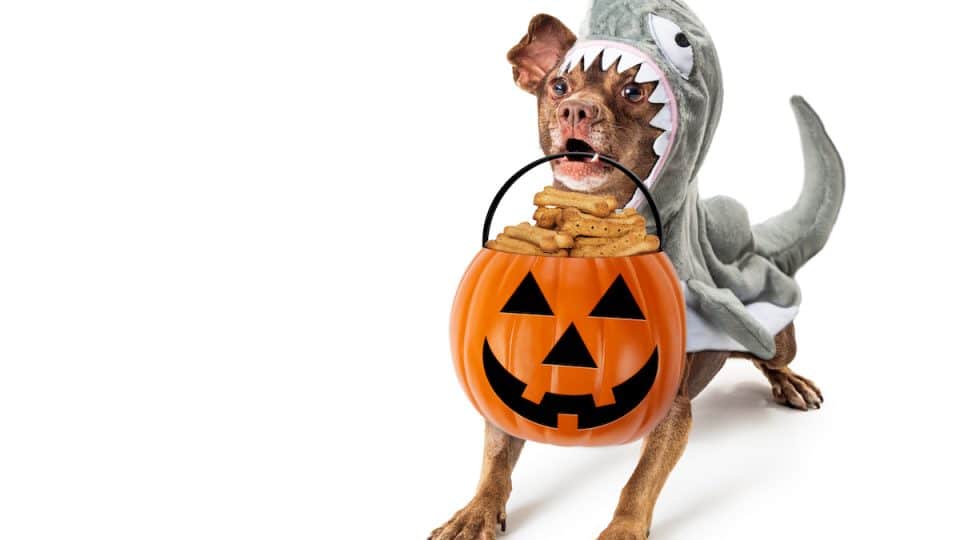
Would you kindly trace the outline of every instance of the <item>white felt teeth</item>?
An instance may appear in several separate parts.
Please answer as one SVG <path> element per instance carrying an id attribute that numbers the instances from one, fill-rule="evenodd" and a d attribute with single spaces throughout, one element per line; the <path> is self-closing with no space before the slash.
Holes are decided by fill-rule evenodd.
<path id="1" fill-rule="evenodd" d="M 659 84 L 655 90 L 648 99 L 649 103 L 662 104 L 666 104 L 669 100 L 665 84 Z"/>
<path id="2" fill-rule="evenodd" d="M 623 73 L 631 69 L 641 63 L 642 59 L 640 57 L 627 53 L 623 53 L 620 59 L 618 66 L 618 73 Z"/>
<path id="3" fill-rule="evenodd" d="M 672 114 L 669 106 L 664 106 L 650 122 L 651 126 L 665 131 L 669 131 L 673 128 L 672 121 Z"/>
<path id="4" fill-rule="evenodd" d="M 654 151 L 657 156 L 663 156 L 666 152 L 670 142 L 670 132 L 665 132 L 658 137 L 654 143 L 653 147 Z"/>
<path id="5" fill-rule="evenodd" d="M 622 53 L 614 49 L 605 49 L 602 56 L 601 69 L 604 71 L 606 71 L 621 57 Z"/>
<path id="6" fill-rule="evenodd" d="M 638 83 L 656 82 L 660 80 L 660 74 L 650 63 L 643 63 L 642 57 L 614 48 L 605 48 L 601 46 L 588 46 L 573 49 L 569 53 L 561 67 L 560 74 L 566 74 L 578 68 L 582 61 L 583 71 L 587 70 L 600 58 L 601 62 L 600 66 L 602 70 L 607 72 L 615 63 L 619 74 L 639 66 L 639 70 L 634 80 Z"/>
<path id="7" fill-rule="evenodd" d="M 644 63 L 640 68 L 634 80 L 638 83 L 658 82 L 660 78 L 656 70 L 648 63 Z"/>
<path id="8" fill-rule="evenodd" d="M 574 49 L 576 50 L 571 51 L 568 57 L 567 61 L 562 69 L 562 73 L 567 73 L 571 71 L 578 66 L 583 57 L 582 50 L 578 50 Z"/>
<path id="9" fill-rule="evenodd" d="M 584 71 L 590 70 L 589 69 L 604 50 L 604 47 L 590 47 L 592 48 L 585 49 L 583 53 L 583 67 Z"/>

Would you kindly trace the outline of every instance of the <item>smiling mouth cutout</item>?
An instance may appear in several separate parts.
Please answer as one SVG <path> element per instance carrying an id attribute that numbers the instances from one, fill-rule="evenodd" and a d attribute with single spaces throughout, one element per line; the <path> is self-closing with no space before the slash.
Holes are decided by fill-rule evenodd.
<path id="1" fill-rule="evenodd" d="M 546 392 L 539 405 L 522 397 L 527 385 L 509 372 L 496 357 L 485 339 L 483 350 L 483 363 L 486 376 L 494 392 L 510 409 L 528 420 L 547 427 L 558 428 L 559 414 L 578 415 L 577 429 L 582 430 L 599 427 L 613 422 L 627 415 L 645 399 L 655 381 L 659 365 L 658 349 L 654 349 L 646 365 L 627 380 L 611 389 L 616 400 L 613 405 L 597 406 L 592 395 L 565 395 Z"/>

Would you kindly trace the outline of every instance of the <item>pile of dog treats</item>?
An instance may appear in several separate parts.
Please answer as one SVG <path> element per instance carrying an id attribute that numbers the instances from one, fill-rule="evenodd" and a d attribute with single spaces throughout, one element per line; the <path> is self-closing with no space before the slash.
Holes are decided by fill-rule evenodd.
<path id="1" fill-rule="evenodd" d="M 657 235 L 647 235 L 645 218 L 632 209 L 617 211 L 617 203 L 613 197 L 592 195 L 563 191 L 549 186 L 535 196 L 534 203 L 537 207 L 534 217 L 535 224 L 524 223 L 506 228 L 496 239 L 489 241 L 486 247 L 494 250 L 524 255 L 589 258 L 624 257 L 659 251 L 660 241 Z"/>

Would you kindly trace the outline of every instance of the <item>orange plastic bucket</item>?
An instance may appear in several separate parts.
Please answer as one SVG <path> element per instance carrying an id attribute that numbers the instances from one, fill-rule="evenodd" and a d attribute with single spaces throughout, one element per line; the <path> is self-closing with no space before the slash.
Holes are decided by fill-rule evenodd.
<path id="1" fill-rule="evenodd" d="M 563 258 L 519 255 L 483 249 L 471 263 L 458 288 L 451 316 L 451 345 L 456 373 L 471 403 L 485 418 L 509 434 L 522 439 L 564 446 L 602 446 L 628 443 L 641 438 L 664 418 L 679 390 L 685 364 L 685 319 L 684 298 L 673 266 L 663 252 L 616 258 Z M 599 159 L 630 177 L 644 194 L 655 221 L 658 235 L 663 240 L 662 221 L 648 189 L 633 172 L 612 159 L 579 152 L 543 157 L 520 170 L 501 189 L 490 206 L 484 226 L 483 238 L 485 246 L 494 214 L 505 193 L 526 173 L 543 163 L 566 157 Z"/>

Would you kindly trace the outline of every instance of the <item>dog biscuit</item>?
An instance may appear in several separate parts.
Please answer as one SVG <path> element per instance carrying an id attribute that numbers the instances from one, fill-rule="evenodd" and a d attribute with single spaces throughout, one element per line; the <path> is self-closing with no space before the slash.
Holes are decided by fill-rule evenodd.
<path id="1" fill-rule="evenodd" d="M 575 248 L 570 254 L 574 257 L 594 258 L 601 257 L 627 257 L 657 251 L 661 245 L 658 237 L 654 235 L 647 235 L 641 231 L 633 231 L 604 245 L 596 246 L 584 246 Z"/>
<path id="2" fill-rule="evenodd" d="M 488 249 L 504 252 L 522 255 L 560 257 L 569 257 L 571 251 L 567 249 L 560 249 L 553 253 L 549 253 L 544 251 L 534 244 L 506 236 L 501 234 L 494 240 L 489 241 L 485 246 Z"/>
<path id="3" fill-rule="evenodd" d="M 539 227 L 547 229 L 552 229 L 558 226 L 560 221 L 563 209 L 559 208 L 555 208 L 539 207 L 534 215 L 534 219 Z"/>
<path id="4" fill-rule="evenodd" d="M 547 187 L 535 196 L 534 204 L 538 206 L 551 206 L 577 209 L 597 217 L 606 217 L 613 213 L 617 207 L 616 200 L 611 196 L 600 196 L 564 191 L 551 187 Z"/>
<path id="5" fill-rule="evenodd" d="M 615 214 L 603 219 L 612 220 L 618 220 L 627 222 L 639 228 L 646 228 L 646 219 L 641 215 L 635 212 L 631 213 L 625 213 Z"/>
<path id="6" fill-rule="evenodd" d="M 501 233 L 495 240 L 490 241 L 485 245 L 488 249 L 522 255 L 534 255 L 538 256 L 547 254 L 538 246 L 521 240 L 508 237 Z"/>
<path id="7" fill-rule="evenodd" d="M 574 237 L 567 234 L 558 232 L 555 237 L 558 247 L 562 249 L 570 249 L 574 247 L 575 243 Z"/>
<path id="8" fill-rule="evenodd" d="M 538 246 L 544 251 L 550 253 L 558 251 L 560 248 L 556 240 L 556 232 L 551 230 L 531 226 L 529 223 L 523 223 L 517 226 L 507 227 L 504 231 L 504 235 L 510 238 L 524 241 Z"/>
<path id="9" fill-rule="evenodd" d="M 563 211 L 560 232 L 576 237 L 585 236 L 589 237 L 612 238 L 620 237 L 632 231 L 639 231 L 645 233 L 645 221 L 642 216 L 637 215 L 617 218 L 599 218 L 581 213 L 578 209 L 568 208 Z"/>
<path id="10" fill-rule="evenodd" d="M 608 244 L 613 240 L 610 238 L 601 238 L 581 237 L 577 237 L 574 242 L 574 249 L 580 249 L 588 247 L 601 247 Z"/>
<path id="11" fill-rule="evenodd" d="M 574 240 L 571 236 L 564 234 L 559 234 L 553 230 L 532 226 L 528 223 L 524 223 L 513 227 L 507 227 L 504 232 L 505 236 L 537 245 L 545 252 L 552 253 L 559 251 L 561 249 L 568 249 L 572 248 L 574 244 Z"/>

